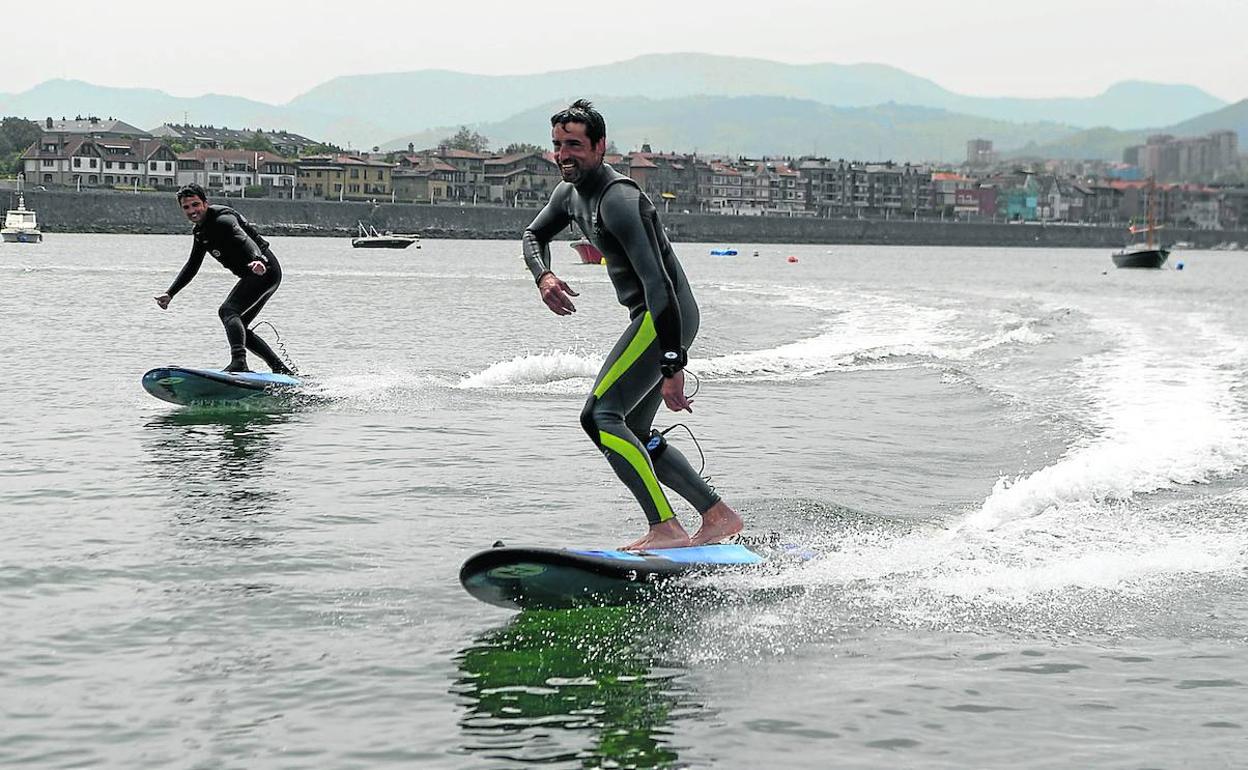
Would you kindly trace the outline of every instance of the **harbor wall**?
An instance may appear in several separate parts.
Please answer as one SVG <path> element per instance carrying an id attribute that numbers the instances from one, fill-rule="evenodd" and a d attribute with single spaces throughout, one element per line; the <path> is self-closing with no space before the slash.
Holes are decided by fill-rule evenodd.
<path id="1" fill-rule="evenodd" d="M 672 241 L 735 245 L 771 243 L 818 244 L 881 244 L 902 245 L 1115 248 L 1124 242 L 1125 227 L 1042 224 L 1006 224 L 895 220 L 830 219 L 666 213 L 661 217 Z M 383 231 L 418 233 L 427 238 L 517 239 L 537 210 L 502 207 L 220 198 L 210 201 L 235 206 L 266 233 L 277 235 L 355 235 L 357 221 L 364 221 Z M 26 191 L 26 204 L 37 211 L 44 232 L 187 233 L 190 227 L 171 193 L 100 191 Z M 1248 231 L 1214 231 L 1167 228 L 1166 242 L 1184 241 L 1195 248 L 1211 248 L 1232 241 L 1248 247 Z"/>

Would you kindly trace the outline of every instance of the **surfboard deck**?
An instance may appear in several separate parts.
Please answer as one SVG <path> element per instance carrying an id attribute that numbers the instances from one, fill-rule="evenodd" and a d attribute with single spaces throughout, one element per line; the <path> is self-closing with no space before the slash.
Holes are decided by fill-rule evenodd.
<path id="1" fill-rule="evenodd" d="M 302 381 L 294 376 L 265 372 L 232 373 L 219 370 L 172 366 L 154 368 L 142 376 L 142 385 L 147 392 L 160 399 L 179 405 L 205 404 L 234 402 L 273 395 L 299 387 Z"/>
<path id="2" fill-rule="evenodd" d="M 533 547 L 495 547 L 475 554 L 464 563 L 460 572 L 460 582 L 470 594 L 483 602 L 511 609 L 544 608 L 624 604 L 645 599 L 657 584 L 681 576 L 765 564 L 769 559 L 744 545 L 720 544 L 634 552 L 630 551 Z"/>

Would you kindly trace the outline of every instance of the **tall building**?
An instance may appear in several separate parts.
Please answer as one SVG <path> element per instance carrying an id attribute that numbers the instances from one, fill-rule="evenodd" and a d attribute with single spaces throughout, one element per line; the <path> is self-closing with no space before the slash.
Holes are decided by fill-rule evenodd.
<path id="1" fill-rule="evenodd" d="M 1146 144 L 1129 147 L 1124 151 L 1123 161 L 1139 167 L 1142 176 L 1168 182 L 1205 180 L 1215 178 L 1219 173 L 1234 170 L 1238 162 L 1238 137 L 1234 131 L 1218 131 L 1202 137 L 1179 138 L 1166 134 L 1148 136 Z"/>
<path id="2" fill-rule="evenodd" d="M 995 154 L 993 151 L 993 144 L 991 140 L 981 139 L 976 138 L 967 142 L 966 165 L 973 167 L 984 167 L 991 166 L 995 161 Z"/>

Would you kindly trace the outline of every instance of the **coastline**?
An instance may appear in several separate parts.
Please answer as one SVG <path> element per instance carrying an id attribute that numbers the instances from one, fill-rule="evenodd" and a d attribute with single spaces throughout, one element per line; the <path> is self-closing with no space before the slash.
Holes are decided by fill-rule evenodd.
<path id="1" fill-rule="evenodd" d="M 726 243 L 836 244 L 1066 248 L 1119 248 L 1126 238 L 1126 226 L 1024 223 L 1020 224 L 894 220 L 821 219 L 794 217 L 733 216 L 668 212 L 660 216 L 673 242 Z M 424 204 L 217 198 L 212 201 L 236 207 L 268 235 L 354 237 L 358 220 L 369 223 L 382 231 L 417 233 L 429 239 L 517 240 L 538 209 Z M 190 230 L 171 193 L 37 190 L 25 192 L 28 207 L 37 210 L 43 232 L 158 234 L 184 234 Z M 1169 240 L 1186 242 L 1193 248 L 1215 248 L 1230 241 L 1248 245 L 1248 231 L 1206 230 L 1168 228 Z"/>

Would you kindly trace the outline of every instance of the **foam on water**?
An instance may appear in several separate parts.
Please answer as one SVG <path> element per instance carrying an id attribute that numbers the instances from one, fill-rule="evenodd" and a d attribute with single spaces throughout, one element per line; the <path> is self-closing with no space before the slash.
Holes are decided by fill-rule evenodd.
<path id="1" fill-rule="evenodd" d="M 758 299 L 826 311 L 815 334 L 762 349 L 734 352 L 707 358 L 696 358 L 689 368 L 702 378 L 740 381 L 795 380 L 838 372 L 967 360 L 994 348 L 1009 344 L 1035 345 L 1048 338 L 1033 328 L 1035 320 L 1010 313 L 992 313 L 991 325 L 968 332 L 965 317 L 975 311 L 953 307 L 926 307 L 880 295 L 853 295 L 823 290 L 769 289 L 735 286 L 726 290 Z M 509 388 L 528 391 L 542 385 L 547 392 L 570 392 L 584 388 L 586 378 L 594 378 L 606 353 L 555 351 L 521 356 L 492 365 L 458 383 L 460 388 Z"/>
<path id="2" fill-rule="evenodd" d="M 1102 333 L 1117 340 L 1117 346 L 1083 362 L 1080 380 L 1086 390 L 1084 399 L 1071 399 L 1071 405 L 1086 412 L 1076 416 L 1095 431 L 1070 448 L 1057 462 L 1020 479 L 1000 479 L 982 508 L 967 519 L 967 525 L 986 529 L 1063 504 L 1131 499 L 1133 495 L 1202 481 L 1231 472 L 1248 461 L 1248 428 L 1234 392 L 1243 351 L 1240 343 L 1208 319 L 1192 318 L 1185 332 L 1189 345 L 1158 347 L 1155 334 L 1123 323 L 1100 323 Z"/>
<path id="3" fill-rule="evenodd" d="M 393 409 L 404 410 L 413 404 L 421 402 L 432 390 L 447 387 L 447 379 L 438 376 L 401 369 L 377 369 L 373 370 L 354 371 L 349 374 L 330 374 L 313 376 L 306 379 L 299 392 L 300 399 L 312 403 L 332 403 L 351 408 Z"/>
<path id="4" fill-rule="evenodd" d="M 585 378 L 593 378 L 601 365 L 601 358 L 579 353 L 557 351 L 548 353 L 528 354 L 491 365 L 481 372 L 467 377 L 456 384 L 456 388 L 465 389 L 512 388 L 523 389 L 534 386 L 545 386 L 575 380 L 577 385 L 582 384 Z M 542 387 L 547 392 L 551 392 L 550 388 Z"/>
<path id="5" fill-rule="evenodd" d="M 833 527 L 813 546 L 826 556 L 772 575 L 740 578 L 749 588 L 831 588 L 838 601 L 856 601 L 894 622 L 930 624 L 957 618 L 964 629 L 1034 624 L 1048 628 L 1073 627 L 1104 612 L 1108 596 L 1148 602 L 1148 597 L 1195 575 L 1242 579 L 1248 566 L 1248 531 L 1242 525 L 1248 506 L 1248 492 L 1216 493 L 1208 498 L 1149 498 L 1149 493 L 1199 484 L 1237 472 L 1248 463 L 1248 427 L 1236 390 L 1245 355 L 1244 345 L 1211 317 L 1174 318 L 1166 335 L 1123 321 L 1092 320 L 1098 334 L 1114 342 L 1081 362 L 1077 379 L 1087 392 L 1069 395 L 1070 420 L 1090 427 L 1057 461 L 1018 479 L 1000 480 L 980 508 L 944 523 L 867 519 L 868 525 Z M 809 614 L 809 606 L 794 609 Z"/>

